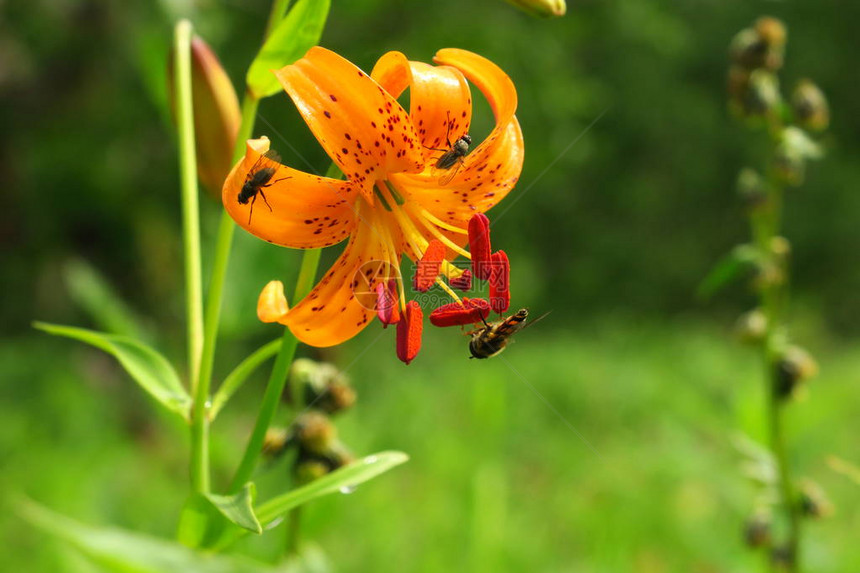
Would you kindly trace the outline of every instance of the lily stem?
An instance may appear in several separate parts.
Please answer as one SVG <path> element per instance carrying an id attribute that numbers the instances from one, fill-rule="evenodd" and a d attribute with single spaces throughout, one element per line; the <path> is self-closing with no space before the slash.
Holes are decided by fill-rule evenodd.
<path id="1" fill-rule="evenodd" d="M 208 492 L 210 487 L 209 438 L 209 422 L 210 392 L 216 341 L 219 324 L 228 264 L 236 225 L 227 213 L 223 210 L 216 240 L 215 255 L 206 304 L 205 321 L 200 317 L 201 341 L 194 346 L 196 372 L 192 377 L 193 399 L 191 426 L 191 471 L 192 483 L 195 491 Z M 234 164 L 243 157 L 246 141 L 252 134 L 259 105 L 259 99 L 246 90 L 241 105 L 241 121 L 234 148 L 233 157 Z M 288 0 L 274 0 L 264 38 L 268 36 L 272 29 L 282 18 L 289 4 Z M 197 264 L 198 282 L 200 274 L 199 225 L 198 221 L 196 234 L 197 240 Z M 195 220 L 198 216 L 195 169 L 193 179 L 195 184 L 194 203 Z M 190 93 L 190 57 L 188 67 L 188 84 Z M 195 166 L 193 151 L 194 144 L 192 138 L 192 162 Z M 197 307 L 202 310 L 202 301 Z"/>
<path id="2" fill-rule="evenodd" d="M 294 356 L 298 341 L 289 329 L 285 327 L 282 339 L 282 344 L 269 378 L 255 425 L 241 461 L 228 490 L 230 494 L 237 493 L 253 474 L 266 433 L 273 419 L 285 387 L 288 375 L 288 371 Z M 304 251 L 300 270 L 292 300 L 297 303 L 310 291 L 315 279 L 321 253 L 320 249 L 309 249 Z"/>
<path id="3" fill-rule="evenodd" d="M 207 427 L 202 413 L 208 386 L 205 382 L 201 382 L 201 354 L 204 344 L 204 329 L 199 211 L 191 73 L 191 43 L 193 28 L 189 20 L 180 20 L 175 27 L 174 78 L 179 150 L 182 215 L 186 292 L 189 377 L 193 401 L 191 419 L 192 450 L 191 475 L 191 484 L 194 491 L 206 492 L 209 488 Z"/>

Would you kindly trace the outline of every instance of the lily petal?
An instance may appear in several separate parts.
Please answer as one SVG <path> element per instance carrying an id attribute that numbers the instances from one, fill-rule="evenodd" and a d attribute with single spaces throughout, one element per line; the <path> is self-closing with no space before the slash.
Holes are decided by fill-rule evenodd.
<path id="1" fill-rule="evenodd" d="M 462 168 L 447 186 L 440 188 L 434 178 L 420 175 L 404 174 L 393 175 L 390 180 L 410 202 L 415 202 L 441 221 L 464 229 L 473 214 L 487 212 L 506 196 L 517 182 L 521 172 L 524 158 L 522 133 L 515 115 L 508 124 L 503 135 L 486 148 L 487 152 L 479 163 L 471 163 Z M 465 244 L 465 236 L 444 233 L 460 245 Z"/>
<path id="2" fill-rule="evenodd" d="M 434 59 L 435 63 L 452 66 L 460 70 L 471 82 L 475 84 L 484 95 L 492 109 L 497 123 L 497 128 L 504 129 L 509 120 L 513 117 L 517 107 L 517 94 L 513 83 L 507 74 L 489 60 L 469 51 L 452 48 L 447 48 L 438 51 Z"/>
<path id="3" fill-rule="evenodd" d="M 468 133 L 470 127 L 472 102 L 470 88 L 462 72 L 455 68 L 447 66 L 431 66 L 422 62 L 408 61 L 401 52 L 389 52 L 379 59 L 371 74 L 394 98 L 398 97 L 408 86 L 410 90 L 410 115 L 424 148 L 446 149 L 460 137 Z"/>
<path id="4" fill-rule="evenodd" d="M 373 186 L 377 180 L 386 179 L 389 173 L 422 171 L 424 156 L 419 139 L 407 114 L 396 100 L 359 68 L 335 53 L 320 47 L 314 47 L 300 60 L 279 70 L 275 74 L 320 143 L 332 159 L 350 180 L 360 188 L 369 202 L 373 201 Z"/>
<path id="5" fill-rule="evenodd" d="M 265 136 L 259 139 L 247 140 L 245 156 L 232 170 L 225 182 L 222 192 L 222 201 L 228 213 L 242 228 L 269 242 L 292 248 L 316 248 L 328 246 L 341 242 L 351 233 L 355 225 L 353 204 L 358 195 L 356 188 L 351 182 L 316 176 L 278 164 L 269 186 L 263 188 L 264 197 L 255 197 L 253 214 L 250 213 L 251 204 L 239 204 L 238 195 L 261 156 L 269 150 L 270 142 Z"/>
<path id="6" fill-rule="evenodd" d="M 491 153 L 495 141 L 506 134 L 509 122 L 513 120 L 517 105 L 517 96 L 515 87 L 509 76 L 492 62 L 474 53 L 462 49 L 448 48 L 437 52 L 434 61 L 439 64 L 452 66 L 458 69 L 473 83 L 477 86 L 489 103 L 496 119 L 496 125 L 486 139 L 464 159 L 466 166 L 484 161 Z M 457 178 L 462 177 L 459 173 Z"/>
<path id="7" fill-rule="evenodd" d="M 377 298 L 376 285 L 389 279 L 387 273 L 376 274 L 378 261 L 385 261 L 386 251 L 372 213 L 361 213 L 371 224 L 358 223 L 345 250 L 326 274 L 306 297 L 286 314 L 280 322 L 286 325 L 296 337 L 304 343 L 318 347 L 326 347 L 339 344 L 353 337 L 365 327 L 376 313 L 375 307 Z"/>

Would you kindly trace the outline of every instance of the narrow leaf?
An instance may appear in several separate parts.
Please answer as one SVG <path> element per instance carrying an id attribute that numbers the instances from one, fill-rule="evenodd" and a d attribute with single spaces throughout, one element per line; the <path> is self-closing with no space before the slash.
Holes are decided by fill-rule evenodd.
<path id="1" fill-rule="evenodd" d="M 100 329 L 137 339 L 144 339 L 143 330 L 140 325 L 140 320 L 119 296 L 106 277 L 88 262 L 82 259 L 72 259 L 63 268 L 65 281 L 71 298 L 85 311 L 90 315 Z"/>
<path id="2" fill-rule="evenodd" d="M 306 485 L 276 497 L 261 505 L 256 512 L 261 523 L 266 526 L 285 514 L 292 509 L 319 497 L 338 492 L 351 492 L 359 485 L 407 461 L 408 457 L 405 453 L 394 451 L 387 451 L 367 456 L 320 478 Z"/>
<path id="3" fill-rule="evenodd" d="M 187 419 L 191 400 L 174 369 L 160 353 L 138 341 L 127 337 L 102 333 L 80 328 L 37 322 L 33 326 L 50 334 L 72 338 L 101 349 L 115 357 L 135 381 L 149 394 L 169 410 L 179 414 Z"/>
<path id="4" fill-rule="evenodd" d="M 29 522 L 47 532 L 69 543 L 106 570 L 124 573 L 159 573 L 172 572 L 195 573 L 283 573 L 283 569 L 276 568 L 241 557 L 197 552 L 175 542 L 116 528 L 90 526 L 53 512 L 33 502 L 26 501 L 19 504 L 19 512 Z"/>
<path id="5" fill-rule="evenodd" d="M 327 18 L 330 6 L 330 0 L 300 0 L 295 5 L 273 30 L 249 68 L 246 80 L 248 89 L 256 98 L 261 99 L 279 92 L 281 88 L 272 71 L 293 63 L 304 55 L 310 48 L 319 43 Z"/>
<path id="6" fill-rule="evenodd" d="M 860 486 L 860 467 L 844 459 L 838 457 L 834 455 L 830 455 L 827 459 L 827 463 L 832 470 L 848 478 L 856 484 Z"/>
<path id="7" fill-rule="evenodd" d="M 225 517 L 230 521 L 240 527 L 258 534 L 262 533 L 263 529 L 254 512 L 253 507 L 253 501 L 256 494 L 256 490 L 254 484 L 249 482 L 244 485 L 242 489 L 237 494 L 230 496 L 225 496 L 213 494 L 205 494 L 206 499 Z"/>
<path id="8" fill-rule="evenodd" d="M 345 466 L 306 485 L 276 497 L 260 505 L 255 513 L 264 530 L 274 526 L 291 510 L 320 497 L 338 492 L 350 493 L 359 485 L 407 461 L 408 457 L 405 453 L 394 451 L 386 451 L 369 456 Z M 215 550 L 221 550 L 229 546 L 244 534 L 244 530 L 234 529 L 225 533 L 214 547 Z"/>
<path id="9" fill-rule="evenodd" d="M 277 354 L 280 349 L 282 342 L 280 338 L 264 345 L 242 361 L 224 380 L 213 398 L 209 414 L 210 419 L 214 419 L 223 407 L 237 390 L 241 387 L 249 376 L 253 373 L 255 369 L 268 359 Z"/>
<path id="10" fill-rule="evenodd" d="M 717 262 L 699 286 L 697 290 L 697 295 L 700 299 L 707 300 L 731 281 L 737 278 L 753 264 L 759 260 L 759 252 L 752 245 L 740 245 Z"/>

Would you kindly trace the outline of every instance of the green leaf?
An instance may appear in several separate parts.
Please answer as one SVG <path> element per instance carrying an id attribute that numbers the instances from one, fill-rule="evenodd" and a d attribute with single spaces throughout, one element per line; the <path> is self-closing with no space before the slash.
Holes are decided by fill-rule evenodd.
<path id="1" fill-rule="evenodd" d="M 139 326 L 140 322 L 131 310 L 118 295 L 105 276 L 83 259 L 74 259 L 67 262 L 63 270 L 65 280 L 70 297 L 85 311 L 90 315 L 100 329 L 137 339 L 143 339 L 143 329 Z"/>
<path id="2" fill-rule="evenodd" d="M 277 339 L 263 346 L 246 358 L 226 377 L 213 398 L 209 414 L 210 419 L 214 420 L 216 416 L 233 395 L 243 384 L 253 371 L 264 362 L 279 352 L 282 343 L 282 339 Z"/>
<path id="3" fill-rule="evenodd" d="M 171 572 L 194 573 L 283 573 L 283 568 L 277 568 L 240 557 L 197 552 L 175 542 L 117 528 L 90 526 L 53 512 L 31 501 L 19 502 L 19 513 L 32 524 L 72 545 L 105 570 L 122 573 L 162 573 Z"/>
<path id="4" fill-rule="evenodd" d="M 225 496 L 213 494 L 204 494 L 205 498 L 225 517 L 230 521 L 242 528 L 258 534 L 262 533 L 263 529 L 254 512 L 253 507 L 253 502 L 256 495 L 256 489 L 253 483 L 249 482 L 244 485 L 242 489 L 237 494 L 230 496 Z"/>
<path id="5" fill-rule="evenodd" d="M 283 20 L 278 23 L 249 67 L 246 80 L 248 89 L 258 100 L 281 91 L 280 84 L 271 72 L 293 63 L 304 55 L 312 47 L 318 44 L 326 22 L 330 6 L 330 0 L 299 0 Z"/>
<path id="6" fill-rule="evenodd" d="M 833 455 L 827 457 L 827 465 L 834 471 L 848 478 L 857 485 L 860 485 L 860 467 L 842 458 Z"/>
<path id="7" fill-rule="evenodd" d="M 308 484 L 276 497 L 260 505 L 254 513 L 265 530 L 278 522 L 291 510 L 320 497 L 338 492 L 350 493 L 359 485 L 407 461 L 408 457 L 405 453 L 394 451 L 384 451 L 361 459 L 322 477 Z M 215 546 L 216 550 L 225 548 L 238 539 L 245 531 L 235 529 L 226 533 Z"/>
<path id="8" fill-rule="evenodd" d="M 37 322 L 33 326 L 50 334 L 76 339 L 100 349 L 114 356 L 137 383 L 157 401 L 169 410 L 188 418 L 191 399 L 182 385 L 178 376 L 168 361 L 158 352 L 136 340 L 127 337 L 102 333 L 80 328 Z"/>
<path id="9" fill-rule="evenodd" d="M 701 299 L 707 300 L 717 292 L 760 260 L 760 252 L 751 245 L 738 245 L 730 253 L 717 262 L 699 286 L 697 290 L 697 296 Z"/>
<path id="10" fill-rule="evenodd" d="M 338 492 L 351 492 L 359 485 L 407 461 L 409 456 L 404 453 L 396 451 L 385 451 L 365 457 L 320 478 L 306 485 L 276 497 L 258 507 L 257 515 L 261 523 L 266 526 L 283 516 L 292 509 L 319 497 Z"/>

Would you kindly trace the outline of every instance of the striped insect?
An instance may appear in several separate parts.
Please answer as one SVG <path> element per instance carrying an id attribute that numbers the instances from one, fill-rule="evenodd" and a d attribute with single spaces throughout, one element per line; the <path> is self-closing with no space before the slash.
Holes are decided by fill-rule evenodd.
<path id="1" fill-rule="evenodd" d="M 483 321 L 483 326 L 466 334 L 471 335 L 469 349 L 471 354 L 470 358 L 483 359 L 490 358 L 498 355 L 505 349 L 513 335 L 536 323 L 545 317 L 548 313 L 526 324 L 530 312 L 524 308 L 511 315 L 498 321 L 489 322 Z"/>

